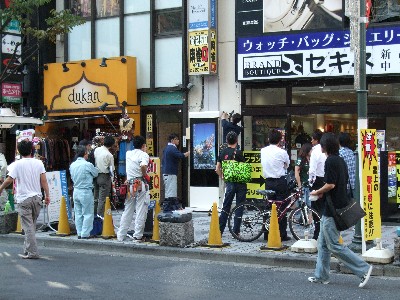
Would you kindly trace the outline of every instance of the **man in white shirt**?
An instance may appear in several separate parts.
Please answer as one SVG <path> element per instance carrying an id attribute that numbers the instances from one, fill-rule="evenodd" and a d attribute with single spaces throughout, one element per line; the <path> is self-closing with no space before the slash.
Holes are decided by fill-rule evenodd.
<path id="1" fill-rule="evenodd" d="M 137 242 L 142 241 L 144 228 L 145 226 L 150 198 L 149 186 L 150 178 L 147 173 L 147 169 L 150 159 L 147 153 L 147 145 L 144 137 L 140 136 L 135 136 L 133 142 L 134 146 L 134 150 L 128 151 L 126 153 L 126 160 L 127 182 L 130 186 L 130 197 L 125 200 L 125 208 L 120 221 L 120 224 L 117 235 L 117 239 L 122 242 L 126 236 L 130 225 L 132 221 L 136 206 L 135 231 L 133 235 L 133 240 Z M 135 185 L 135 181 L 139 183 Z"/>
<path id="2" fill-rule="evenodd" d="M 36 222 L 39 215 L 42 204 L 42 193 L 41 188 L 43 188 L 45 193 L 45 203 L 47 206 L 50 202 L 49 189 L 45 173 L 46 172 L 42 161 L 31 157 L 33 146 L 32 142 L 28 140 L 23 140 L 17 144 L 17 148 L 22 159 L 14 162 L 8 167 L 9 172 L 8 176 L 0 187 L 0 193 L 15 180 L 16 184 L 16 189 L 14 198 L 18 206 L 18 210 L 21 220 L 21 226 L 25 233 L 24 242 L 24 253 L 20 256 L 25 259 L 35 259 L 39 258 L 35 234 L 36 230 Z"/>
<path id="3" fill-rule="evenodd" d="M 102 217 L 104 216 L 104 210 L 106 198 L 110 196 L 110 193 L 112 184 L 112 180 L 114 169 L 114 157 L 110 151 L 111 147 L 115 144 L 115 139 L 111 136 L 105 136 L 103 146 L 96 148 L 94 152 L 95 164 L 96 167 L 99 171 L 98 177 L 97 177 L 95 182 L 94 197 L 94 213 Z"/>
<path id="4" fill-rule="evenodd" d="M 311 153 L 309 167 L 309 173 L 310 191 L 317 190 L 321 188 L 325 184 L 324 180 L 325 168 L 326 154 L 322 152 L 322 149 L 320 143 L 323 133 L 320 129 L 316 129 L 312 135 L 312 140 L 311 142 L 313 146 Z M 321 217 L 322 209 L 322 200 L 318 200 L 311 203 L 312 206 L 319 214 Z M 316 222 L 315 229 L 313 239 L 317 240 L 319 235 L 320 228 L 320 224 Z"/>
<path id="5" fill-rule="evenodd" d="M 282 138 L 281 132 L 273 128 L 269 133 L 269 141 L 270 145 L 261 149 L 261 162 L 263 173 L 263 175 L 266 179 L 265 189 L 273 190 L 276 194 L 276 200 L 282 200 L 289 196 L 286 178 L 286 171 L 290 163 L 288 153 L 283 149 L 278 146 L 278 145 Z M 287 219 L 285 215 L 279 223 L 280 234 L 282 241 L 287 241 L 291 239 L 287 234 Z"/>

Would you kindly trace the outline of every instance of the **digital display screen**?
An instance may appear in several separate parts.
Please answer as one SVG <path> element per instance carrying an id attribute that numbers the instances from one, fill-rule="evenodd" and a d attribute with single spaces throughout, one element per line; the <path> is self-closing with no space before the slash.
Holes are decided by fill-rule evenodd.
<path id="1" fill-rule="evenodd" d="M 193 164 L 193 168 L 197 170 L 202 169 L 210 169 L 214 170 L 216 163 L 216 146 L 215 141 L 216 123 L 194 123 L 193 126 Z"/>

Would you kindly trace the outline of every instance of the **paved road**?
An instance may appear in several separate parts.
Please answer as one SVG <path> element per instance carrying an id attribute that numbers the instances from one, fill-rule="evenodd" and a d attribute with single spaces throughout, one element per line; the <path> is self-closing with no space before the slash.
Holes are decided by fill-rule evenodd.
<path id="1" fill-rule="evenodd" d="M 373 277 L 365 289 L 358 289 L 359 280 L 355 276 L 343 274 L 333 274 L 329 285 L 312 284 L 307 282 L 307 277 L 313 274 L 311 270 L 282 268 L 195 260 L 189 259 L 147 256 L 128 254 L 109 254 L 104 252 L 45 248 L 41 249 L 42 260 L 23 260 L 17 256 L 21 251 L 21 245 L 3 243 L 0 247 L 0 300 L 25 299 L 220 299 L 239 300 L 262 299 L 389 299 L 398 299 L 400 279 L 387 277 Z"/>

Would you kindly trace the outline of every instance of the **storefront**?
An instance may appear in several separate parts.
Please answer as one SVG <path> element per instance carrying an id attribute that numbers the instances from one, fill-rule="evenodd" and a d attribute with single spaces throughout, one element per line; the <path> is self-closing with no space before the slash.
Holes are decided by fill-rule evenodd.
<path id="1" fill-rule="evenodd" d="M 302 143 L 309 141 L 313 131 L 317 129 L 333 133 L 347 132 L 351 134 L 355 150 L 357 138 L 357 92 L 353 85 L 354 71 L 354 54 L 350 50 L 350 36 L 345 20 L 326 27 L 311 27 L 312 21 L 324 19 L 324 11 L 327 19 L 333 16 L 327 13 L 328 0 L 325 5 L 309 6 L 307 12 L 310 22 L 301 25 L 295 22 L 281 28 L 266 26 L 279 16 L 272 18 L 261 1 L 252 1 L 252 4 L 238 4 L 236 14 L 238 20 L 236 30 L 237 80 L 241 82 L 241 97 L 244 131 L 242 142 L 245 150 L 258 150 L 266 145 L 269 128 L 277 128 L 285 132 L 285 146 L 293 164 L 297 157 L 297 153 Z M 370 26 L 367 30 L 367 62 L 368 118 L 369 128 L 380 130 L 382 138 L 378 145 L 380 152 L 400 150 L 399 138 L 400 126 L 400 100 L 399 96 L 400 80 L 398 76 L 400 72 L 398 45 L 400 41 L 397 35 L 400 29 L 396 24 L 389 23 L 384 26 Z M 399 199 L 382 189 L 381 198 L 382 218 L 397 212 Z M 386 168 L 381 169 L 382 186 L 391 185 L 387 180 L 388 167 L 386 163 Z M 343 16 L 343 12 L 336 12 L 335 16 Z M 298 22 L 303 14 L 298 12 Z M 282 20 L 291 21 L 282 16 Z M 386 152 L 381 157 L 388 157 Z"/>

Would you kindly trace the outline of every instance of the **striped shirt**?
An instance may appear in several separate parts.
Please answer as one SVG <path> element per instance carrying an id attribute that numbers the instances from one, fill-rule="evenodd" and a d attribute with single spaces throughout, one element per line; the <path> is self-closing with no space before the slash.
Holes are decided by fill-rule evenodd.
<path id="1" fill-rule="evenodd" d="M 343 158 L 347 165 L 349 178 L 351 189 L 355 189 L 355 177 L 356 165 L 355 156 L 352 150 L 346 147 L 340 147 L 339 152 L 339 156 Z"/>

